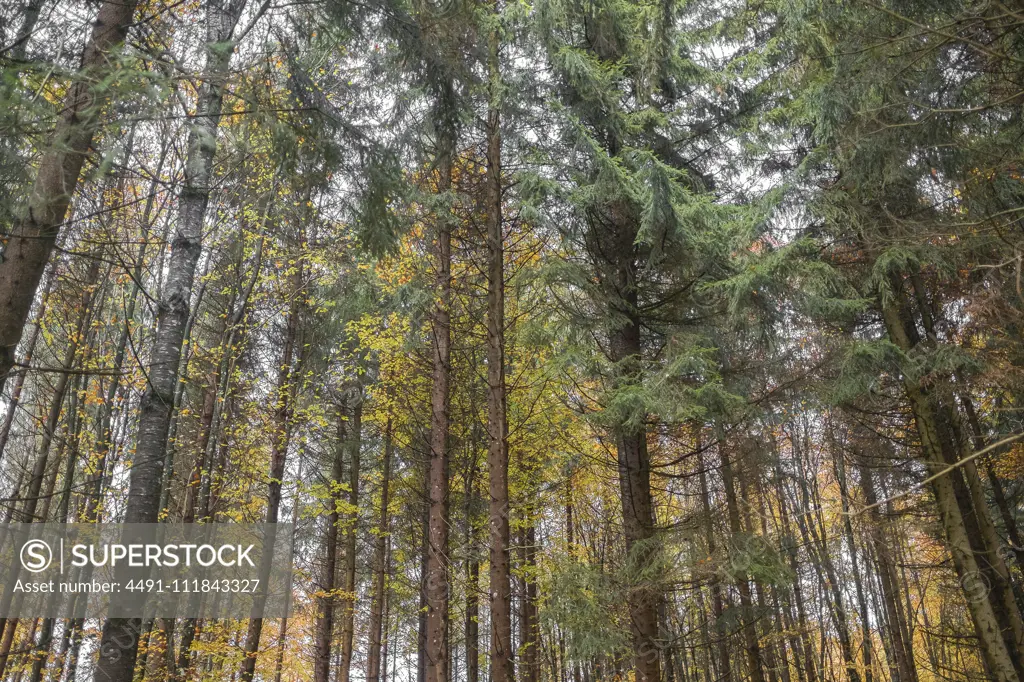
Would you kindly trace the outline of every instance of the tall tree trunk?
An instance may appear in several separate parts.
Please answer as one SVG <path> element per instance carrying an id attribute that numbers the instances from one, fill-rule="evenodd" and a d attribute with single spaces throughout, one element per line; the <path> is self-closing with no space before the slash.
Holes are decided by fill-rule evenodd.
<path id="1" fill-rule="evenodd" d="M 417 682 L 425 682 L 427 661 L 426 656 L 427 628 L 427 593 L 426 589 L 428 573 L 429 539 L 429 500 L 430 478 L 430 462 L 428 457 L 423 474 L 423 484 L 424 490 L 428 491 L 428 496 L 422 508 L 420 536 L 421 542 L 420 555 L 419 599 L 417 626 Z"/>
<path id="2" fill-rule="evenodd" d="M 521 547 L 523 584 L 521 630 L 522 671 L 518 678 L 523 682 L 539 682 L 541 670 L 540 661 L 540 627 L 537 600 L 536 563 L 536 529 L 532 521 L 522 532 L 522 543 Z"/>
<path id="3" fill-rule="evenodd" d="M 786 488 L 780 463 L 776 457 L 775 466 L 775 488 L 778 501 L 783 541 L 789 566 L 794 576 L 792 589 L 794 605 L 796 609 L 797 626 L 803 665 L 801 672 L 806 682 L 817 682 L 817 672 L 815 664 L 815 654 L 806 612 L 805 601 L 801 582 L 796 540 L 791 525 L 787 505 Z M 794 453 L 799 452 L 794 444 Z"/>
<path id="4" fill-rule="evenodd" d="M 94 289 L 99 279 L 100 253 L 98 249 L 87 271 L 84 289 L 79 309 L 79 319 L 68 344 L 47 414 L 33 467 L 29 479 L 28 488 L 21 513 L 21 523 L 32 523 L 38 520 L 36 512 L 48 463 L 52 441 L 57 429 L 62 411 L 64 399 L 81 342 L 85 338 L 92 313 Z M 8 612 L 14 598 L 13 587 L 20 574 L 20 563 L 12 562 L 9 570 L 4 592 L 0 600 L 0 613 Z M 3 675 L 8 658 L 0 656 L 0 679 Z M 0 618 L 0 638 L 3 634 L 7 623 L 7 618 Z"/>
<path id="5" fill-rule="evenodd" d="M 843 527 L 845 532 L 856 594 L 858 603 L 862 637 L 862 657 L 864 668 L 864 682 L 872 682 L 873 677 L 872 664 L 872 637 L 869 618 L 869 611 L 860 569 L 861 561 L 851 520 L 849 500 L 849 491 L 846 479 L 846 471 L 842 453 L 835 453 L 835 467 L 836 479 L 840 489 L 841 506 L 843 514 Z"/>
<path id="6" fill-rule="evenodd" d="M 926 408 L 919 402 L 915 415 L 930 407 L 943 458 L 948 465 L 956 465 L 959 470 L 950 474 L 964 518 L 970 528 L 969 537 L 974 540 L 979 564 L 987 581 L 988 595 L 1003 630 L 1003 638 L 1019 678 L 1024 678 L 1024 623 L 1013 590 L 1009 572 L 1002 554 L 1002 542 L 991 519 L 986 498 L 971 451 L 971 440 L 965 432 L 959 410 L 952 396 L 956 396 L 956 390 L 948 400 L 940 393 L 918 388 L 919 393 L 931 401 Z M 903 326 L 904 337 L 910 344 L 907 349 L 919 343 L 931 348 L 939 344 L 934 324 L 939 314 L 918 271 L 911 271 L 907 277 L 926 337 L 922 340 L 917 334 L 916 326 L 908 332 L 908 327 Z M 908 305 L 903 305 L 904 321 L 913 319 Z M 902 290 L 898 289 L 901 303 L 905 303 Z M 905 374 L 904 379 L 913 379 Z M 957 377 L 948 377 L 948 382 Z M 960 397 L 966 397 L 966 390 Z"/>
<path id="7" fill-rule="evenodd" d="M 389 506 L 391 473 L 393 452 L 392 429 L 392 421 L 389 415 L 385 426 L 380 507 L 377 532 L 374 543 L 373 568 L 374 572 L 369 627 L 369 641 L 367 667 L 367 682 L 381 682 L 381 657 L 383 616 L 385 597 L 388 547 L 390 542 L 390 527 Z"/>
<path id="8" fill-rule="evenodd" d="M 423 596 L 426 607 L 423 644 L 425 682 L 448 682 L 447 624 L 449 595 L 447 550 L 448 546 L 447 502 L 449 486 L 449 457 L 448 448 L 449 426 L 451 325 L 450 311 L 452 299 L 451 282 L 451 216 L 443 215 L 437 217 L 435 278 L 437 297 L 431 320 L 432 370 L 430 446 L 428 472 L 428 524 Z M 437 193 L 449 192 L 452 180 L 452 150 L 444 149 L 438 164 Z"/>
<path id="9" fill-rule="evenodd" d="M 703 454 L 703 448 L 700 431 L 698 426 L 696 444 L 699 485 L 701 494 L 703 526 L 709 557 L 713 557 L 716 550 L 714 526 L 712 516 L 706 466 Z M 727 633 L 722 631 L 717 633 L 718 673 L 718 679 L 722 682 L 731 682 L 732 678 Z M 712 614 L 716 631 L 720 629 L 722 624 L 723 604 L 721 584 L 717 574 L 711 577 L 712 609 Z"/>
<path id="10" fill-rule="evenodd" d="M 229 359 L 234 337 L 233 333 L 222 334 L 222 356 L 212 382 L 206 393 L 204 411 L 198 444 L 199 458 L 188 486 L 182 523 L 210 522 L 212 483 L 213 479 L 223 467 L 223 459 L 214 460 L 222 434 L 227 432 L 228 425 L 221 420 L 228 420 L 231 410 L 229 392 L 232 363 Z M 188 678 L 191 665 L 192 645 L 198 636 L 201 628 L 201 619 L 190 617 L 185 619 L 181 629 L 181 637 L 174 674 L 175 679 L 180 681 Z M 199 609 L 201 595 L 196 591 L 187 596 L 190 611 L 194 612 Z M 204 413 L 209 406 L 209 414 Z"/>
<path id="11" fill-rule="evenodd" d="M 274 678 L 275 682 L 281 682 L 282 679 L 289 624 L 289 618 L 286 614 L 280 621 L 277 643 L 277 656 L 275 662 L 275 671 Z M 301 490 L 301 485 L 297 483 L 292 506 L 292 547 L 295 543 L 296 531 L 300 517 L 301 502 L 300 498 Z M 297 480 L 302 481 L 302 469 L 300 464 Z M 287 588 L 291 590 L 291 577 Z"/>
<path id="12" fill-rule="evenodd" d="M 514 679 L 511 619 L 510 541 L 508 477 L 509 464 L 505 364 L 505 321 L 504 240 L 502 216 L 501 141 L 500 126 L 500 77 L 498 59 L 498 34 L 495 26 L 488 37 L 489 105 L 486 124 L 486 152 L 487 174 L 486 185 L 487 307 L 486 326 L 487 358 L 489 541 L 490 674 L 492 682 L 510 682 Z"/>
<path id="13" fill-rule="evenodd" d="M 306 297 L 305 290 L 303 258 L 298 256 L 290 272 L 288 309 L 276 387 L 273 420 L 274 427 L 271 439 L 271 456 L 267 482 L 267 505 L 264 523 L 277 525 L 282 497 L 282 488 L 292 430 L 292 417 L 298 380 L 304 356 L 302 337 L 301 319 Z M 244 644 L 244 656 L 240 670 L 240 679 L 244 682 L 251 682 L 255 673 L 256 659 L 262 634 L 263 618 L 258 616 L 250 619 Z M 274 551 L 265 551 L 261 557 L 259 569 L 261 585 L 266 585 L 266 576 L 270 575 L 274 558 Z M 265 605 L 268 593 L 261 589 L 253 598 L 253 613 L 259 613 Z M 306 248 L 305 233 L 300 229 L 298 245 L 301 252 Z"/>
<path id="14" fill-rule="evenodd" d="M 45 518 L 36 513 L 39 500 L 48 496 L 43 491 L 43 484 L 47 476 L 46 470 L 52 441 L 63 406 L 69 372 L 61 372 L 44 426 L 41 440 L 29 479 L 29 484 L 21 514 L 21 523 L 45 522 Z M 5 613 L 13 606 L 16 611 L 21 602 L 22 594 L 13 595 L 12 585 L 21 574 L 20 563 L 12 562 L 3 598 L 2 609 Z M 18 624 L 17 619 L 0 619 L 0 633 L 8 629 L 13 642 L 14 630 Z M 74 359 L 76 344 L 70 344 L 65 360 L 65 368 L 69 369 Z M 6 653 L 0 656 L 0 680 L 4 675 L 10 658 Z M 38 619 L 34 619 L 31 631 L 24 641 L 29 642 L 33 639 Z M 24 536 L 16 541 L 16 546 L 20 546 L 24 541 Z"/>
<path id="15" fill-rule="evenodd" d="M 203 226 L 213 180 L 213 160 L 217 145 L 217 133 L 232 50 L 222 47 L 231 37 L 246 0 L 212 0 L 207 7 L 207 45 L 204 82 L 200 89 L 187 143 L 184 185 L 179 196 L 179 211 L 166 284 L 158 307 L 157 330 L 153 343 L 147 389 L 141 401 L 136 450 L 131 467 L 125 524 L 156 523 L 159 516 L 164 463 L 181 353 L 187 325 L 196 267 L 201 254 Z M 142 624 L 140 618 L 108 618 L 103 625 L 96 676 L 104 682 L 131 682 L 138 650 L 138 637 Z M 117 642 L 131 642 L 123 647 Z"/>
<path id="16" fill-rule="evenodd" d="M 996 682 L 1020 682 L 1018 649 L 1014 632 L 1001 608 L 999 596 L 982 587 L 993 587 L 991 567 L 984 565 L 988 552 L 980 546 L 984 539 L 976 526 L 969 530 L 967 522 L 972 515 L 963 513 L 970 502 L 959 468 L 948 472 L 951 456 L 943 451 L 950 446 L 951 433 L 944 438 L 934 399 L 913 377 L 904 373 L 903 386 L 911 406 L 929 473 L 936 477 L 931 483 L 950 552 L 965 595 L 988 673 Z M 883 317 L 889 337 L 897 347 L 909 352 L 916 344 L 916 331 L 907 319 L 908 314 L 895 300 L 882 304 Z"/>
<path id="17" fill-rule="evenodd" d="M 335 597 L 335 583 L 337 572 L 338 538 L 340 516 L 339 507 L 342 500 L 342 487 L 344 483 L 344 456 L 349 434 L 349 422 L 343 405 L 338 406 L 338 417 L 337 438 L 330 479 L 331 483 L 330 509 L 324 540 L 324 561 L 319 589 L 320 596 L 316 598 L 316 623 L 314 653 L 314 682 L 329 682 L 332 646 L 334 633 Z"/>
<path id="18" fill-rule="evenodd" d="M 475 516 L 483 501 L 478 488 L 479 458 L 479 447 L 483 437 L 477 422 L 474 418 L 469 445 L 469 462 L 465 479 L 464 497 L 466 564 L 465 612 L 464 630 L 465 636 L 466 682 L 479 682 L 480 643 L 479 639 L 480 593 L 479 587 L 480 571 L 478 532 L 475 523 Z M 475 401 L 471 399 L 470 406 L 470 414 L 478 414 Z"/>
<path id="19" fill-rule="evenodd" d="M 350 454 L 349 463 L 349 502 L 352 510 L 348 513 L 346 532 L 344 594 L 341 601 L 341 631 L 341 658 L 338 682 L 349 682 L 353 649 L 355 616 L 354 612 L 356 584 L 356 555 L 357 547 L 360 458 L 363 404 L 361 395 L 355 398 L 347 448 Z"/>
<path id="20" fill-rule="evenodd" d="M 852 682 L 861 682 L 849 630 L 849 619 L 837 572 L 831 556 L 827 539 L 818 532 L 818 517 L 814 515 L 798 514 L 795 518 L 803 539 L 814 559 L 813 563 L 821 583 L 826 587 L 828 596 L 826 600 L 838 637 L 848 679 Z M 803 508 L 809 512 L 818 507 L 811 497 L 805 472 L 802 465 L 802 460 L 798 459 L 799 472 L 797 483 L 801 492 Z"/>
<path id="21" fill-rule="evenodd" d="M 63 111 L 40 162 L 36 176 L 21 217 L 15 221 L 0 260 L 0 392 L 15 361 L 15 354 L 40 281 L 66 215 L 86 158 L 100 124 L 100 115 L 107 101 L 108 80 L 104 73 L 112 68 L 113 54 L 124 40 L 132 21 L 137 0 L 110 0 L 102 4 L 82 56 L 78 74 L 67 93 L 61 107 Z"/>
<path id="22" fill-rule="evenodd" d="M 383 640 L 381 650 L 381 671 L 380 678 L 381 682 L 386 682 L 390 679 L 394 679 L 395 675 L 393 669 L 391 675 L 388 674 L 389 656 L 389 647 L 391 639 L 390 611 L 391 605 L 390 591 L 385 592 L 383 623 Z M 389 541 L 385 558 L 385 569 L 387 573 L 391 573 L 392 559 L 392 549 Z"/>
<path id="23" fill-rule="evenodd" d="M 638 279 L 637 226 L 626 216 L 617 215 L 606 231 L 592 238 L 594 257 L 603 258 L 609 270 L 607 286 L 612 300 L 613 321 L 609 330 L 608 358 L 616 365 L 612 390 L 628 390 L 643 381 L 643 368 L 639 294 L 636 283 Z M 647 443 L 646 415 L 632 415 L 631 419 L 612 427 L 616 445 L 617 469 L 626 548 L 632 566 L 646 566 L 656 555 L 655 516 L 650 484 L 650 462 Z M 658 638 L 658 613 L 661 596 L 645 578 L 642 584 L 632 586 L 627 596 L 634 663 L 637 682 L 661 682 L 660 652 Z"/>
<path id="24" fill-rule="evenodd" d="M 82 420 L 79 413 L 79 404 L 88 387 L 89 376 L 84 374 L 79 376 L 79 380 L 69 401 L 68 414 L 69 425 L 66 429 L 65 443 L 70 443 L 70 447 L 63 446 L 59 449 L 68 451 L 62 476 L 62 488 L 55 523 L 68 524 L 75 470 L 78 459 Z M 54 617 L 45 617 L 42 623 L 32 656 L 32 665 L 29 677 L 30 682 L 40 682 L 43 669 L 48 662 L 55 624 Z M 48 599 L 47 612 L 52 611 L 57 602 L 58 594 L 53 592 Z M 59 668 L 60 664 L 58 659 L 58 670 L 54 677 L 57 681 L 61 677 Z M 45 511 L 41 516 L 44 523 L 48 518 Z M 94 341 L 94 336 L 86 346 L 91 346 Z"/>
<path id="25" fill-rule="evenodd" d="M 114 441 L 112 427 L 115 401 L 121 384 L 116 373 L 108 383 L 98 422 L 97 454 L 89 459 L 94 459 L 88 471 L 84 503 L 78 512 L 80 522 L 91 523 L 98 521 L 108 458 Z M 117 374 L 122 371 L 133 324 L 145 254 L 148 242 L 144 241 L 139 247 L 132 272 L 132 284 L 124 309 L 124 319 L 115 350 L 112 366 Z M 62 646 L 62 664 L 66 664 L 68 682 L 73 682 L 76 675 L 78 657 L 82 640 L 82 629 L 85 619 L 77 618 L 66 624 Z M 155 180 L 150 186 L 150 192 L 143 214 L 143 224 L 149 226 L 149 218 L 154 205 L 156 184 Z M 87 583 L 91 578 L 91 569 L 83 569 L 78 579 Z M 157 174 L 162 169 L 166 152 L 164 148 L 157 166 Z M 72 604 L 84 597 L 76 595 Z"/>
<path id="26" fill-rule="evenodd" d="M 475 556 L 468 559 L 467 574 L 466 607 L 465 619 L 466 657 L 466 682 L 479 682 L 479 658 L 480 654 L 479 631 L 479 591 L 480 563 Z"/>

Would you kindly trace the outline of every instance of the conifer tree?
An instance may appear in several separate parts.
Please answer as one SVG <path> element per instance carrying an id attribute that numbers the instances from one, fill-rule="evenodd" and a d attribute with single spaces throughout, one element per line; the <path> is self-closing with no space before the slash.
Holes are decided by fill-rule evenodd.
<path id="1" fill-rule="evenodd" d="M 39 284 L 59 234 L 96 132 L 101 124 L 103 111 L 111 95 L 109 77 L 117 68 L 117 51 L 127 35 L 137 2 L 106 2 L 101 7 L 84 50 L 76 80 L 66 94 L 64 108 L 41 160 L 32 186 L 9 235 L 5 236 L 0 272 L 0 384 L 1 390 L 15 361 L 15 354 Z M 23 26 L 14 41 L 23 47 L 39 12 L 38 5 L 28 5 Z"/>

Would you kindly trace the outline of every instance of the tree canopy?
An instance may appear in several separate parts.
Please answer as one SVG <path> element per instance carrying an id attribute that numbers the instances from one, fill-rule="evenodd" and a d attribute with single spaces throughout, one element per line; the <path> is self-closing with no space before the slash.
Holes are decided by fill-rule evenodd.
<path id="1" fill-rule="evenodd" d="M 0 566 L 0 680 L 423 682 L 922 682 L 1024 679 L 1024 424 L 1016 404 L 1024 399 L 1024 181 L 1024 10 L 1011 2 L 967 0 L 849 2 L 661 0 L 317 0 L 295 3 L 272 0 L 23 0 L 0 9 L 0 523 L 294 523 L 292 609 L 288 618 L 11 618 L 17 565 Z"/>

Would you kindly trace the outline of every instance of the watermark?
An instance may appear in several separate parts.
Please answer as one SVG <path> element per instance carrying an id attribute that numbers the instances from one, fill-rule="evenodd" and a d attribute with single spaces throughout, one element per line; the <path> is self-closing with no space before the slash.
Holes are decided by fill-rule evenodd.
<path id="1" fill-rule="evenodd" d="M 0 524 L 0 618 L 45 617 L 76 618 L 105 617 L 142 618 L 238 618 L 287 616 L 291 593 L 292 525 L 286 524 Z"/>
<path id="2" fill-rule="evenodd" d="M 31 573 L 37 573 L 42 571 L 49 567 L 52 563 L 52 550 L 47 542 L 41 540 L 29 540 L 23 544 L 20 553 L 20 560 L 23 567 Z"/>
<path id="3" fill-rule="evenodd" d="M 965 573 L 959 580 L 961 588 L 966 599 L 971 603 L 976 603 L 982 601 L 987 598 L 991 588 L 988 578 L 984 575 L 976 571 Z"/>

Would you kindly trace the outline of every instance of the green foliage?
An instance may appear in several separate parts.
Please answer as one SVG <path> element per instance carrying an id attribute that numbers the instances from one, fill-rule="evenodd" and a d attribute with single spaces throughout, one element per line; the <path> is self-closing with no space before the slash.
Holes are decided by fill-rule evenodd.
<path id="1" fill-rule="evenodd" d="M 596 656 L 612 656 L 625 650 L 628 641 L 626 631 L 620 626 L 621 608 L 624 602 L 623 595 L 612 578 L 595 567 L 570 561 L 553 567 L 544 585 L 545 592 L 548 596 L 544 611 L 544 617 L 559 626 L 566 634 L 567 655 L 574 661 L 587 661 Z"/>

